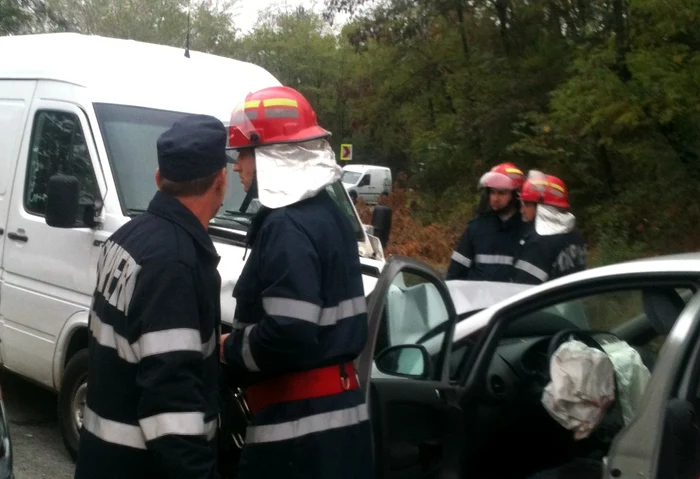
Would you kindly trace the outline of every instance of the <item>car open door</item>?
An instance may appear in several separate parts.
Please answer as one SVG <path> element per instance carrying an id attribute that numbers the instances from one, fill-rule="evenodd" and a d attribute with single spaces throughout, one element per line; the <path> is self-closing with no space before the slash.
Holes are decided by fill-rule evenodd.
<path id="1" fill-rule="evenodd" d="M 373 431 L 376 471 L 377 479 L 404 479 L 454 476 L 456 467 L 453 462 L 446 459 L 446 450 L 455 445 L 460 412 L 456 406 L 457 388 L 449 380 L 449 360 L 453 335 L 457 316 L 447 288 L 437 272 L 421 263 L 406 257 L 392 256 L 387 262 L 368 303 L 369 335 L 367 345 L 358 363 L 358 375 L 367 394 Z M 438 328 L 443 332 L 439 341 L 422 342 L 427 332 Z"/>
<path id="2" fill-rule="evenodd" d="M 650 479 L 697 479 L 700 475 L 700 421 L 698 413 L 700 406 L 700 293 L 696 293 L 690 300 L 681 313 L 667 337 L 656 362 L 640 408 L 632 422 L 618 434 L 610 449 L 603 477 L 608 478 L 642 477 Z M 678 307 L 668 302 L 657 309 L 672 315 Z"/>

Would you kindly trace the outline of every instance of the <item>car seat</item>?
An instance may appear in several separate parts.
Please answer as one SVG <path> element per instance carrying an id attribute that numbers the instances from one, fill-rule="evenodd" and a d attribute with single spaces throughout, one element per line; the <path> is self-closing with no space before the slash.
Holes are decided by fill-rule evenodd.
<path id="1" fill-rule="evenodd" d="M 669 287 L 664 288 L 647 288 L 642 291 L 642 300 L 644 312 L 647 318 L 658 335 L 667 335 L 671 330 L 677 319 L 685 307 L 686 303 L 675 288 Z M 635 346 L 635 348 L 640 354 L 645 364 L 650 371 L 655 367 L 656 356 L 650 349 L 644 346 Z"/>
<path id="2" fill-rule="evenodd" d="M 669 333 L 686 305 L 685 302 L 675 288 L 647 288 L 642 291 L 642 298 L 644 311 L 654 330 L 661 335 L 665 335 Z"/>

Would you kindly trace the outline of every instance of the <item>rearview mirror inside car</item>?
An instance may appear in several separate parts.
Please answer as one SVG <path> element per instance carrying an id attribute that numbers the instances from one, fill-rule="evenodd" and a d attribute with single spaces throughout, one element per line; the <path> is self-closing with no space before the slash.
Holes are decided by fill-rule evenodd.
<path id="1" fill-rule="evenodd" d="M 404 344 L 389 347 L 385 349 L 377 355 L 375 362 L 376 366 L 382 373 L 395 376 L 423 379 L 429 377 L 430 365 L 430 357 L 424 346 L 413 344 Z"/>

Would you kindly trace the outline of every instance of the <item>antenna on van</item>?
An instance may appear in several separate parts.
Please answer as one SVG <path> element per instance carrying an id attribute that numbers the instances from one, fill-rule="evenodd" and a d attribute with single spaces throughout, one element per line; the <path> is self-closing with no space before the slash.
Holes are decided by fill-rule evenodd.
<path id="1" fill-rule="evenodd" d="M 187 31 L 186 44 L 186 48 L 184 56 L 187 58 L 190 58 L 190 54 L 189 50 L 190 46 L 190 10 L 191 2 L 188 2 Z"/>

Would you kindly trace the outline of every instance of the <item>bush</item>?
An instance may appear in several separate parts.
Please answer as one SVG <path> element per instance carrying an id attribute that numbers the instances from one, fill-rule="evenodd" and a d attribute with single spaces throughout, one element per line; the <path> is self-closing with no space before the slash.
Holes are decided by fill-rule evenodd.
<path id="1" fill-rule="evenodd" d="M 446 271 L 453 250 L 456 243 L 463 231 L 465 222 L 459 227 L 454 220 L 448 224 L 442 224 L 436 221 L 423 225 L 416 217 L 427 208 L 419 206 L 422 202 L 416 193 L 405 187 L 405 175 L 399 175 L 390 194 L 380 198 L 379 203 L 392 208 L 392 228 L 385 253 L 387 257 L 394 255 L 402 255 L 414 258 L 431 266 L 442 273 Z M 355 205 L 364 224 L 371 224 L 372 208 L 360 198 Z M 454 204 L 451 209 L 456 209 Z"/>

